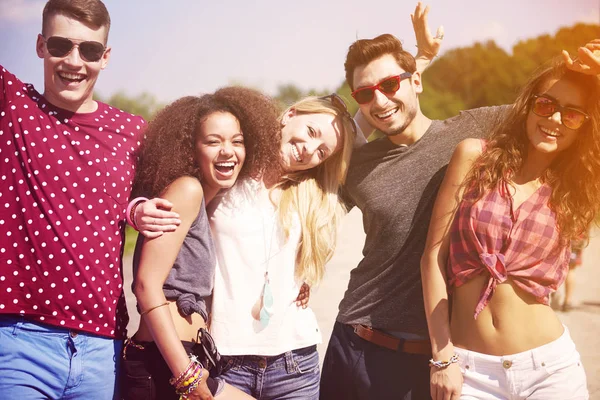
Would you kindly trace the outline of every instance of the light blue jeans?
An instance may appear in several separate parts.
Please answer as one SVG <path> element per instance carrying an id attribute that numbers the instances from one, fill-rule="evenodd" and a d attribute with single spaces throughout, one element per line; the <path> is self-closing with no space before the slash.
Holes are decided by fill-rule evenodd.
<path id="1" fill-rule="evenodd" d="M 320 377 L 318 352 L 315 345 L 287 352 L 280 355 L 267 357 L 250 355 L 229 357 L 233 367 L 221 376 L 225 381 L 259 400 L 269 400 L 273 399 L 284 400 L 318 400 Z"/>
<path id="2" fill-rule="evenodd" d="M 104 400 L 119 399 L 119 394 L 116 386 L 117 364 L 121 353 L 122 341 L 105 338 L 89 334 L 32 322 L 18 316 L 0 315 L 0 397 L 7 400 L 42 399 L 79 399 Z"/>

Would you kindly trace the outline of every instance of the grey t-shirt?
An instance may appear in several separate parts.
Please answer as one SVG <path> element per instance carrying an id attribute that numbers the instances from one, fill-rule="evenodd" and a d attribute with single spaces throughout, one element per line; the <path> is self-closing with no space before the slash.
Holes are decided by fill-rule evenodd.
<path id="1" fill-rule="evenodd" d="M 210 298 L 213 289 L 216 263 L 215 249 L 205 207 L 205 203 L 203 198 L 198 215 L 190 227 L 171 270 L 163 285 L 164 296 L 169 300 L 175 300 L 181 314 L 187 316 L 195 312 L 200 314 L 207 321 L 208 315 L 206 300 Z M 136 245 L 133 262 L 133 273 L 135 278 L 138 268 L 141 249 L 144 240 L 143 236 L 139 235 Z M 135 283 L 134 279 L 132 289 Z"/>
<path id="2" fill-rule="evenodd" d="M 352 270 L 348 288 L 339 307 L 338 321 L 347 324 L 363 324 L 384 330 L 410 333 L 427 336 L 427 325 L 424 309 L 420 270 L 420 261 L 424 248 L 433 205 L 448 163 L 457 144 L 465 138 L 487 136 L 500 120 L 507 106 L 481 108 L 462 112 L 458 116 L 442 121 L 434 121 L 422 137 L 411 146 L 397 146 L 385 137 L 364 145 L 354 151 L 344 189 L 344 196 L 349 206 L 357 206 L 362 212 L 366 237 L 362 260 L 356 268 Z"/>

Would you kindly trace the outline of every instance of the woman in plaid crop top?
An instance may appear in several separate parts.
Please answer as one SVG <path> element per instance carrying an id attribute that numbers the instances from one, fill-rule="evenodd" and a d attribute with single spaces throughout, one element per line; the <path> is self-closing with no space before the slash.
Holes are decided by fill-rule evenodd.
<path id="1" fill-rule="evenodd" d="M 425 306 L 432 345 L 431 392 L 433 399 L 483 398 L 551 399 L 588 398 L 585 375 L 575 346 L 566 329 L 548 305 L 548 297 L 564 280 L 568 267 L 570 240 L 587 233 L 587 228 L 600 209 L 600 80 L 593 69 L 582 69 L 569 62 L 557 62 L 532 78 L 522 91 L 500 125 L 492 133 L 488 141 L 468 139 L 459 144 L 451 160 L 434 208 L 425 251 L 421 264 Z M 587 44 L 589 49 L 600 48 L 600 41 Z"/>

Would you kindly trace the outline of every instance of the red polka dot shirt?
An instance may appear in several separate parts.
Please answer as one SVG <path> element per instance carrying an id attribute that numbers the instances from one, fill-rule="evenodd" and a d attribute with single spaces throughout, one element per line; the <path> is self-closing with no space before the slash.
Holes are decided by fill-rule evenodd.
<path id="1" fill-rule="evenodd" d="M 143 119 L 98 102 L 98 108 L 94 113 L 78 114 L 54 107 L 29 84 L 24 84 L 0 65 L 0 313 L 21 315 L 34 321 L 113 338 L 124 338 L 128 319 L 123 291 L 122 258 L 126 209 L 134 173 L 134 154 L 139 146 L 145 124 Z"/>

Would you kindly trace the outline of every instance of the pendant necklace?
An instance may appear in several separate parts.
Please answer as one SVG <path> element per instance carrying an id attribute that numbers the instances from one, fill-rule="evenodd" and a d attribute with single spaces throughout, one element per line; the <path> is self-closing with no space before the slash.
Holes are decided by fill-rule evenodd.
<path id="1" fill-rule="evenodd" d="M 269 265 L 271 256 L 272 244 L 275 233 L 276 221 L 273 221 L 270 238 L 267 252 L 267 242 L 265 224 L 265 217 L 263 214 L 263 230 L 265 261 L 265 269 L 264 280 L 261 303 L 262 304 L 259 315 L 260 322 L 263 328 L 267 326 L 271 317 L 274 313 L 273 305 L 274 303 L 273 294 L 270 286 L 269 273 Z"/>

